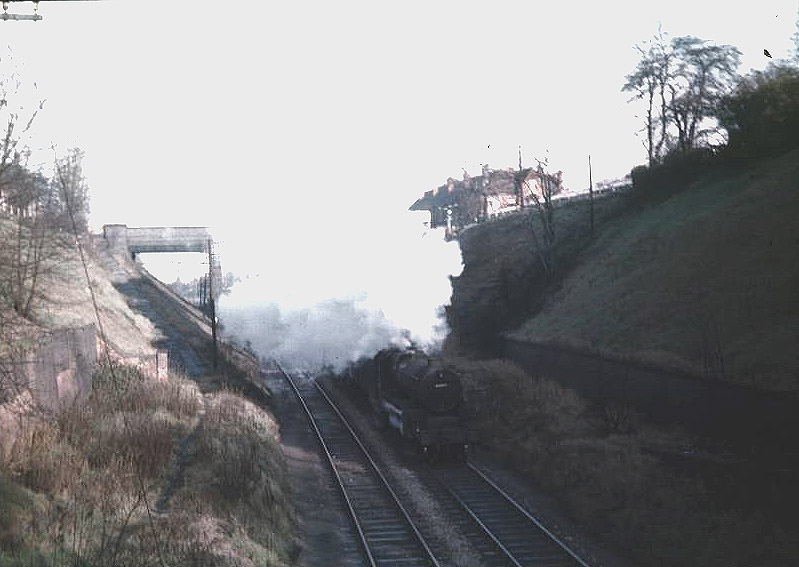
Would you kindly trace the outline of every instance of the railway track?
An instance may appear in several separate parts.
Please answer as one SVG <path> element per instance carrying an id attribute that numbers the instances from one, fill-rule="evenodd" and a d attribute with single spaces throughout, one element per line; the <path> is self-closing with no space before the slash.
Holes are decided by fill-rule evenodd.
<path id="1" fill-rule="evenodd" d="M 296 394 L 308 417 L 333 472 L 363 549 L 367 564 L 373 567 L 440 567 L 439 561 L 435 557 L 391 487 L 349 424 L 323 390 L 311 378 L 295 379 L 281 368 L 281 372 Z"/>
<path id="2" fill-rule="evenodd" d="M 473 463 L 437 468 L 432 471 L 435 478 L 457 504 L 461 511 L 467 515 L 493 549 L 486 552 L 485 541 L 475 546 L 485 554 L 487 565 L 511 565 L 515 567 L 590 567 L 579 555 L 551 532 L 536 518 L 495 483 Z"/>
<path id="3" fill-rule="evenodd" d="M 516 501 L 475 464 L 468 463 L 434 467 L 408 463 L 446 511 L 452 523 L 458 525 L 462 533 L 482 559 L 481 564 L 489 567 L 589 567 L 588 563 L 573 549 L 544 526 L 542 522 Z M 318 386 L 324 392 L 324 386 Z"/>

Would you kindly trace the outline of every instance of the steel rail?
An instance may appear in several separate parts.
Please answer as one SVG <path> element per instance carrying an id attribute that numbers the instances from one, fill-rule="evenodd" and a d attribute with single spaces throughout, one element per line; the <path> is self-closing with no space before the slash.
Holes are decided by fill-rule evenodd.
<path id="1" fill-rule="evenodd" d="M 323 387 L 318 382 L 314 381 L 317 388 L 322 394 L 330 406 L 336 413 L 352 436 L 355 441 L 391 496 L 403 516 L 428 555 L 435 567 L 441 566 L 421 534 L 415 525 L 406 509 L 401 503 L 398 497 L 357 435 L 347 420 L 329 396 Z"/>
<path id="2" fill-rule="evenodd" d="M 523 567 L 513 555 L 488 527 L 455 491 L 443 482 L 442 483 L 446 489 L 453 498 L 464 510 L 498 549 L 503 553 L 505 557 L 515 567 Z"/>
<path id="3" fill-rule="evenodd" d="M 465 464 L 480 477 L 518 511 L 533 523 L 553 541 L 557 544 L 568 554 L 582 567 L 592 567 L 580 557 L 566 544 L 548 529 L 525 508 L 518 503 L 491 479 L 478 467 L 469 461 Z"/>
<path id="4" fill-rule="evenodd" d="M 370 549 L 360 522 L 345 488 L 343 481 L 334 463 L 334 459 L 311 411 L 291 376 L 284 370 L 280 364 L 275 361 L 275 364 L 291 386 L 302 406 L 309 420 L 319 442 L 326 456 L 329 465 L 336 479 L 340 491 L 355 527 L 359 537 L 360 541 L 371 567 L 377 567 L 377 563 Z"/>
<path id="5" fill-rule="evenodd" d="M 431 470 L 440 485 L 459 507 L 508 564 L 514 567 L 533 567 L 538 565 L 580 567 L 591 567 L 580 556 L 509 495 L 473 463 L 468 462 L 463 465 L 444 471 Z"/>
<path id="6" fill-rule="evenodd" d="M 357 435 L 346 419 L 321 385 L 314 380 L 314 385 L 324 399 L 328 406 L 332 410 L 357 446 L 371 470 L 380 481 L 380 485 L 390 497 L 392 503 L 399 512 L 406 525 L 425 554 L 425 558 L 434 567 L 440 567 L 440 563 L 434 555 L 405 508 L 401 503 L 398 497 Z M 348 510 L 358 533 L 363 548 L 369 560 L 371 566 L 375 567 L 382 562 L 372 549 L 366 534 L 366 530 L 347 491 L 345 484 L 337 469 L 333 455 L 328 444 L 324 439 L 318 423 L 299 388 L 289 374 L 280 365 L 276 363 L 281 372 L 285 376 L 301 403 L 309 419 L 328 460 L 329 465 L 333 471 Z"/>

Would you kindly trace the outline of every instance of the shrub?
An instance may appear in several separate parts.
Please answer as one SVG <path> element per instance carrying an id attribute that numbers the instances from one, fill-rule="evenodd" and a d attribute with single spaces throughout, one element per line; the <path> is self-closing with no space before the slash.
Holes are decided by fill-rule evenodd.
<path id="1" fill-rule="evenodd" d="M 20 482 L 34 491 L 55 494 L 67 489 L 86 466 L 86 462 L 79 450 L 61 438 L 55 425 L 39 420 L 30 420 L 18 437 L 13 447 L 9 462 L 9 468 Z"/>
<path id="2" fill-rule="evenodd" d="M 550 381 L 531 378 L 519 368 L 501 361 L 472 362 L 451 358 L 450 363 L 462 373 L 467 403 L 485 444 L 492 448 L 515 469 L 560 496 L 570 513 L 591 531 L 627 551 L 638 564 L 670 566 L 695 565 L 796 565 L 797 553 L 794 534 L 775 522 L 714 499 L 703 479 L 691 473 L 673 471 L 644 450 L 650 446 L 679 444 L 678 433 L 638 428 L 638 417 L 621 406 L 607 405 L 592 415 L 574 393 Z"/>
<path id="3" fill-rule="evenodd" d="M 235 515 L 254 542 L 284 556 L 290 553 L 293 542 L 289 537 L 274 534 L 292 534 L 295 521 L 291 511 L 286 505 L 289 499 L 289 485 L 283 469 L 283 459 L 278 442 L 276 424 L 267 414 L 246 400 L 229 392 L 222 392 L 207 397 L 206 410 L 196 430 L 193 466 L 187 473 L 185 487 L 172 498 L 172 508 L 224 516 Z"/>
<path id="4" fill-rule="evenodd" d="M 22 544 L 21 527 L 17 516 L 21 510 L 30 506 L 30 498 L 0 471 L 0 550 L 18 551 Z"/>
<path id="5" fill-rule="evenodd" d="M 764 71 L 757 71 L 741 79 L 734 93 L 724 98 L 718 112 L 720 124 L 729 132 L 729 154 L 746 158 L 774 155 L 799 145 L 799 70 L 788 66 L 771 65 Z"/>
<path id="6" fill-rule="evenodd" d="M 269 465 L 278 455 L 275 450 L 276 434 L 276 425 L 254 406 L 243 399 L 227 392 L 213 396 L 198 428 L 196 450 L 198 459 L 207 463 L 211 470 L 211 485 L 224 500 L 236 503 L 242 498 L 265 497 L 264 505 L 272 505 L 272 488 L 269 483 Z"/>
<path id="7" fill-rule="evenodd" d="M 138 474 L 146 478 L 155 478 L 171 458 L 173 441 L 173 426 L 162 414 L 143 415 L 120 412 L 112 415 L 99 418 L 95 424 L 88 452 L 88 458 L 93 467 L 106 467 L 115 459 L 121 458 L 131 463 Z"/>
<path id="8" fill-rule="evenodd" d="M 535 434 L 543 435 L 548 440 L 556 440 L 582 431 L 589 427 L 585 414 L 585 405 L 573 390 L 567 389 L 550 380 L 529 377 L 520 367 L 504 361 L 496 360 L 471 362 L 460 359 L 452 359 L 448 361 L 463 377 L 467 404 L 477 415 L 477 419 L 488 424 L 483 430 L 488 439 L 502 439 L 507 435 L 529 438 Z"/>
<path id="9" fill-rule="evenodd" d="M 637 166 L 630 171 L 633 182 L 635 199 L 638 203 L 662 200 L 684 189 L 712 167 L 715 162 L 713 149 L 705 147 L 698 147 L 687 151 L 675 149 L 669 152 L 663 159 L 661 163 L 649 167 L 643 166 Z"/>

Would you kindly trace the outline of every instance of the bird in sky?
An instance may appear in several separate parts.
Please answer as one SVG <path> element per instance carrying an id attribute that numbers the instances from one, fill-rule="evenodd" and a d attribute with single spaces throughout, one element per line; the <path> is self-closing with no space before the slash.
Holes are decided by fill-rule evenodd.
<path id="1" fill-rule="evenodd" d="M 767 49 L 764 49 L 763 52 L 766 57 L 771 58 L 773 58 Z"/>

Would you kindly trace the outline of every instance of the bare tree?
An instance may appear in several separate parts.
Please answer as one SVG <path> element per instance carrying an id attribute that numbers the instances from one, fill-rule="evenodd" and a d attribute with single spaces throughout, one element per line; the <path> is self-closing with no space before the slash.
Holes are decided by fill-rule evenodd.
<path id="1" fill-rule="evenodd" d="M 795 22 L 797 30 L 792 34 L 791 38 L 794 44 L 793 55 L 794 64 L 799 66 L 799 9 L 798 7 L 797 12 L 796 22 Z"/>
<path id="2" fill-rule="evenodd" d="M 82 165 L 84 154 L 79 148 L 69 149 L 65 156 L 61 158 L 56 158 L 54 166 L 54 173 L 52 181 L 53 193 L 58 200 L 58 207 L 59 215 L 56 221 L 57 227 L 70 231 L 74 230 L 80 235 L 88 231 L 89 198 L 88 191 L 88 185 L 83 174 Z"/>
<path id="3" fill-rule="evenodd" d="M 635 93 L 631 100 L 645 100 L 647 104 L 645 124 L 642 130 L 646 132 L 646 140 L 641 140 L 648 154 L 648 162 L 650 166 L 660 160 L 662 151 L 668 140 L 668 122 L 667 87 L 672 79 L 673 65 L 673 52 L 666 40 L 664 32 L 659 27 L 658 34 L 652 38 L 634 47 L 642 56 L 633 73 L 627 75 L 622 91 Z"/>
<path id="4" fill-rule="evenodd" d="M 541 227 L 541 234 L 540 239 L 534 225 L 530 228 L 536 252 L 541 262 L 548 279 L 550 279 L 555 275 L 556 265 L 554 210 L 552 198 L 559 189 L 560 179 L 546 172 L 547 160 L 542 161 L 536 159 L 537 163 L 536 176 L 536 182 L 538 189 L 529 191 L 533 199 Z"/>
<path id="5" fill-rule="evenodd" d="M 50 263 L 59 253 L 60 244 L 55 227 L 58 210 L 49 182 L 42 174 L 29 171 L 23 164 L 16 161 L 6 168 L 6 198 L 8 207 L 7 218 L 0 229 L 0 298 L 17 313 L 23 317 L 30 318 L 36 301 L 40 294 L 41 279 L 51 267 Z"/>
<path id="6" fill-rule="evenodd" d="M 4 125 L 4 129 L 1 134 L 0 147 L 0 204 L 4 202 L 5 188 L 5 177 L 8 170 L 16 162 L 20 161 L 20 156 L 25 152 L 21 141 L 25 134 L 29 132 L 39 112 L 44 106 L 44 100 L 40 100 L 37 104 L 37 108 L 32 112 L 26 111 L 25 105 L 20 103 L 16 100 L 23 83 L 17 72 L 11 72 L 7 74 L 0 74 L 0 124 Z M 10 64 L 13 60 L 9 54 L 4 61 Z M 0 57 L 0 63 L 4 59 Z"/>
<path id="7" fill-rule="evenodd" d="M 663 31 L 660 29 L 652 39 L 635 46 L 641 57 L 634 71 L 626 77 L 622 90 L 635 94 L 630 100 L 644 100 L 646 104 L 646 117 L 642 131 L 646 131 L 646 139 L 642 141 L 647 153 L 649 166 L 657 164 L 674 145 L 682 152 L 688 152 L 719 129 L 708 121 L 714 117 L 717 106 L 724 94 L 730 90 L 736 76 L 741 54 L 737 48 L 727 45 L 718 46 L 692 36 L 678 37 L 667 42 Z"/>
<path id="8" fill-rule="evenodd" d="M 717 46 L 691 36 L 675 38 L 672 42 L 676 64 L 675 76 L 669 85 L 670 97 L 669 107 L 673 124 L 677 127 L 678 148 L 685 153 L 697 146 L 699 142 L 717 129 L 703 125 L 705 119 L 713 117 L 721 99 L 730 89 L 737 74 L 741 53 L 737 48 L 727 45 Z"/>
<path id="9" fill-rule="evenodd" d="M 56 161 L 54 178 L 50 181 L 40 173 L 29 170 L 20 152 L 16 152 L 14 158 L 4 167 L 3 176 L 5 222 L 0 223 L 0 301 L 19 315 L 28 319 L 33 317 L 36 305 L 45 298 L 41 288 L 43 278 L 56 268 L 56 260 L 63 254 L 65 229 L 73 230 L 73 221 L 78 230 L 85 231 L 87 227 L 88 193 L 81 166 L 82 153 L 78 150 L 70 150 L 67 156 Z"/>

